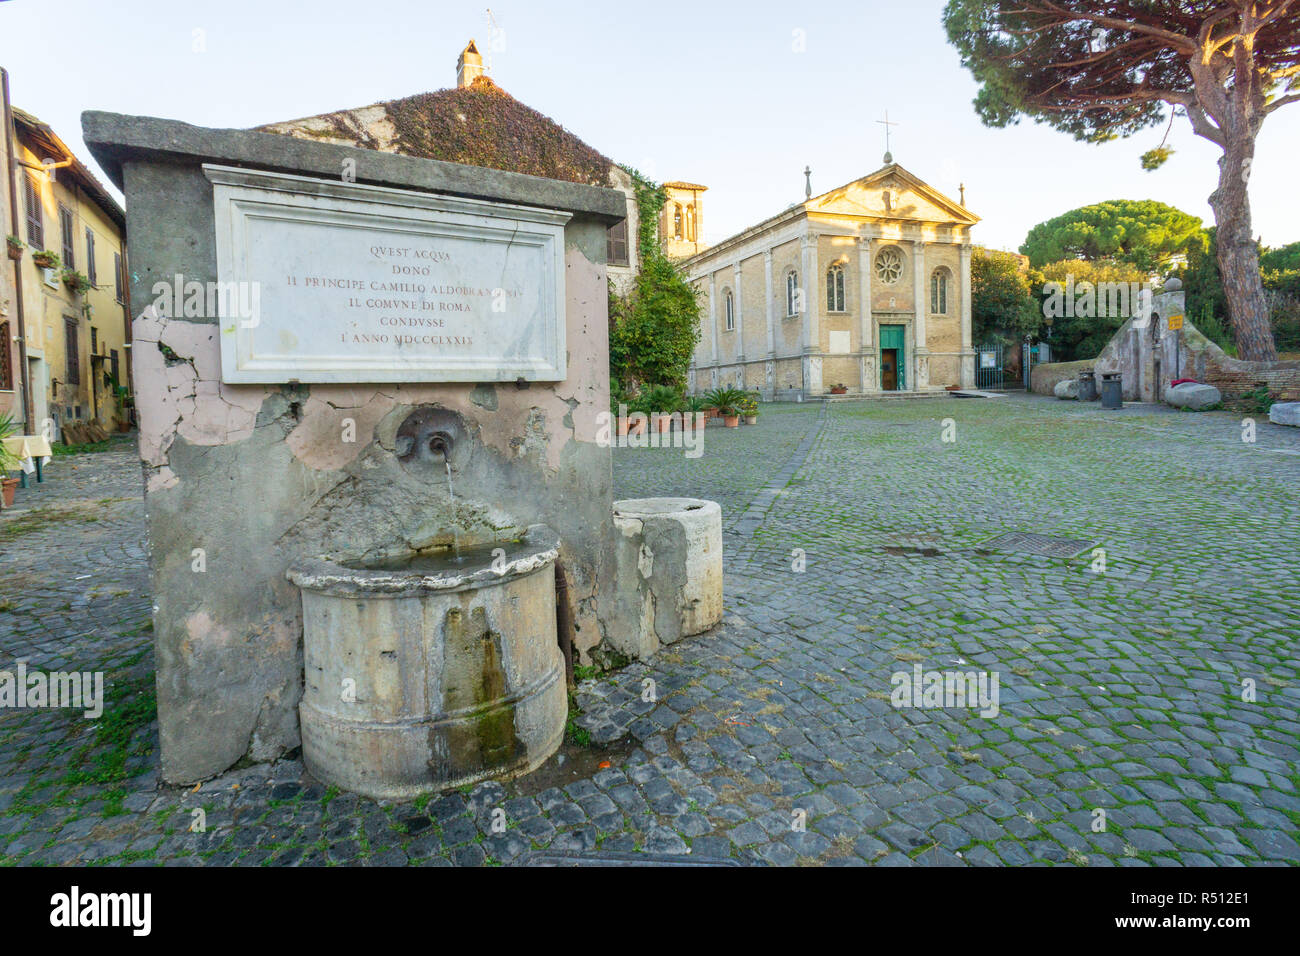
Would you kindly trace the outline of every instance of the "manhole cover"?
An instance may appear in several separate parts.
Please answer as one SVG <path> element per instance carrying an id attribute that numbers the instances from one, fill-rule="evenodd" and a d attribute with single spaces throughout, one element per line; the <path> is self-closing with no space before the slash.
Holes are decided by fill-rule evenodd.
<path id="1" fill-rule="evenodd" d="M 1035 554 L 1052 557 L 1071 558 L 1090 546 L 1091 542 L 1081 539 L 1021 532 L 1010 532 L 995 537 L 985 542 L 983 546 L 1001 550 Z"/>
<path id="2" fill-rule="evenodd" d="M 529 867 L 578 867 L 703 866 L 741 866 L 738 860 L 726 858 L 713 858 L 663 853 L 608 851 L 571 852 L 542 850 L 526 853 L 517 860 L 515 865 Z"/>

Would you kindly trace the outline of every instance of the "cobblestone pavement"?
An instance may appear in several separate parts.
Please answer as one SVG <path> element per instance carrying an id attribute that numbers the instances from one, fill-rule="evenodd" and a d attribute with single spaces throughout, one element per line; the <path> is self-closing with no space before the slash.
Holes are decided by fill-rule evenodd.
<path id="1" fill-rule="evenodd" d="M 193 792 L 157 786 L 140 486 L 130 447 L 56 462 L 43 489 L 22 494 L 30 510 L 0 518 L 0 667 L 25 656 L 29 667 L 107 670 L 111 703 L 98 722 L 64 711 L 0 710 L 0 853 L 6 863 L 474 864 L 535 862 L 539 852 L 631 851 L 758 863 L 883 864 L 1254 865 L 1300 863 L 1299 598 L 1293 580 L 1300 525 L 1300 434 L 1260 420 L 1257 443 L 1243 444 L 1240 417 L 1132 405 L 1119 412 L 1019 395 L 995 401 L 941 400 L 765 406 L 759 427 L 707 431 L 704 457 L 687 460 L 680 449 L 617 449 L 614 482 L 618 496 L 689 495 L 718 499 L 724 508 L 726 615 L 723 625 L 614 674 L 582 681 L 574 741 L 534 776 L 395 806 L 324 789 L 293 760 L 233 771 Z M 986 672 L 1000 681 L 996 717 L 966 706 L 894 707 L 892 675 L 923 671 Z M 1007 531 L 1069 537 L 1078 543 L 1073 558 L 1020 553 L 988 543 Z"/>

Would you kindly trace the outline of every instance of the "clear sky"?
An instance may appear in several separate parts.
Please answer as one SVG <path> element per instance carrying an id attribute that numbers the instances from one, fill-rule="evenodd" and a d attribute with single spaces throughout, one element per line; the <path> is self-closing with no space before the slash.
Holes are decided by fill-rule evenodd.
<path id="1" fill-rule="evenodd" d="M 1032 225 L 1080 205 L 1112 198 L 1155 198 L 1213 222 L 1206 198 L 1216 185 L 1218 148 L 1192 135 L 1185 119 L 1177 120 L 1169 141 L 1177 152 L 1159 172 L 1144 172 L 1138 156 L 1159 143 L 1163 128 L 1104 146 L 1081 144 L 1062 133 L 1028 123 L 1004 131 L 981 127 L 970 104 L 976 88 L 941 29 L 942 0 L 877 0 L 840 4 L 769 2 L 570 3 L 500 0 L 491 8 L 499 33 L 490 32 L 486 3 L 427 0 L 117 0 L 1 0 L 0 63 L 10 70 L 14 104 L 38 115 L 87 160 L 78 117 L 84 108 L 150 115 L 221 127 L 247 127 L 453 86 L 457 53 L 472 36 L 490 58 L 491 75 L 506 91 L 570 129 L 598 150 L 659 180 L 681 179 L 705 184 L 704 237 L 714 243 L 803 198 L 805 165 L 809 165 L 815 194 L 844 184 L 881 166 L 885 109 L 893 121 L 892 150 L 896 161 L 954 199 L 965 182 L 967 205 L 982 218 L 975 240 L 993 247 L 1016 248 Z M 1300 190 L 1296 183 L 1300 114 L 1299 104 L 1272 115 L 1263 128 L 1251 182 L 1255 233 L 1273 247 L 1300 239 Z"/>

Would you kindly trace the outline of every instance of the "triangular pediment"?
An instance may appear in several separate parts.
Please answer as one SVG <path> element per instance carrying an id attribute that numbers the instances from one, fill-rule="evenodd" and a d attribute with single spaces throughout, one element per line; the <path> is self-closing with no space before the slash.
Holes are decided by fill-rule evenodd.
<path id="1" fill-rule="evenodd" d="M 945 224 L 973 225 L 980 219 L 959 203 L 946 196 L 894 162 L 866 176 L 808 200 L 804 205 L 808 213 L 866 218 L 929 222 Z"/>

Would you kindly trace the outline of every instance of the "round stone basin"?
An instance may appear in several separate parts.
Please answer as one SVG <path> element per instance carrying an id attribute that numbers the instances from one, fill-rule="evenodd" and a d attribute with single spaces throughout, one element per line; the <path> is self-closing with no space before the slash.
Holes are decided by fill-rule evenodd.
<path id="1" fill-rule="evenodd" d="M 405 799 L 490 778 L 509 777 L 535 769 L 560 746 L 567 710 L 563 657 L 556 636 L 554 563 L 558 555 L 559 539 L 547 526 L 534 525 L 520 538 L 448 552 L 420 552 L 364 562 L 337 562 L 316 558 L 297 561 L 286 574 L 302 593 L 304 636 L 304 693 L 300 708 L 304 763 L 323 782 L 380 799 Z"/>

